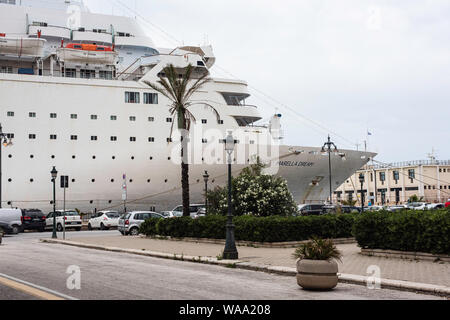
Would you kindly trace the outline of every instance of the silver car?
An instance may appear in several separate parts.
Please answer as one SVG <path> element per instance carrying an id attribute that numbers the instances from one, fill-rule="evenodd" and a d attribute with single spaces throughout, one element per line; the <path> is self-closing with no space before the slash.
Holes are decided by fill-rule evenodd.
<path id="1" fill-rule="evenodd" d="M 118 229 L 122 235 L 130 235 L 135 236 L 139 234 L 139 228 L 142 223 L 147 219 L 152 218 L 164 218 L 162 215 L 155 212 L 149 211 L 132 211 L 134 212 L 127 213 L 119 218 Z"/>

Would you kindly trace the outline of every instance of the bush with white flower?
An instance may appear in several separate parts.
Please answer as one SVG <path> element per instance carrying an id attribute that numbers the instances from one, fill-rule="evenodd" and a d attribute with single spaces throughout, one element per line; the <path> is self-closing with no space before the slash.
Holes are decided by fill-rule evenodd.
<path id="1" fill-rule="evenodd" d="M 257 163 L 250 166 L 242 170 L 238 177 L 232 179 L 232 192 L 233 214 L 237 216 L 243 215 L 264 216 L 270 216 L 275 215 L 288 216 L 296 212 L 296 205 L 289 190 L 286 182 L 283 178 L 270 175 L 266 175 L 262 173 L 264 166 L 258 159 Z M 227 214 L 228 200 L 228 192 L 227 185 L 223 187 L 217 187 L 212 191 L 208 192 L 208 212 L 218 214 Z"/>

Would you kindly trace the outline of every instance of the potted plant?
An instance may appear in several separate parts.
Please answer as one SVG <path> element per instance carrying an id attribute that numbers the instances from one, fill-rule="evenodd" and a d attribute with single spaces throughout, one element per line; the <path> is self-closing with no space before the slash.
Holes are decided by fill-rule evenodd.
<path id="1" fill-rule="evenodd" d="M 331 290 L 338 284 L 338 278 L 337 274 L 338 270 L 337 260 L 341 261 L 342 254 L 336 247 L 331 239 L 314 239 L 303 244 L 298 247 L 293 255 L 297 260 L 297 281 L 298 285 L 305 289 L 314 290 Z"/>

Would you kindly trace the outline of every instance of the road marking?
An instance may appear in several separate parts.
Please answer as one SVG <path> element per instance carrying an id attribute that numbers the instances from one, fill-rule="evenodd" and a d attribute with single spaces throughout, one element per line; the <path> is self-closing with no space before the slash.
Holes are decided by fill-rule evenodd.
<path id="1" fill-rule="evenodd" d="M 58 292 L 50 289 L 27 282 L 4 274 L 0 274 L 0 283 L 9 287 L 23 292 L 44 300 L 78 300 L 78 299 Z"/>

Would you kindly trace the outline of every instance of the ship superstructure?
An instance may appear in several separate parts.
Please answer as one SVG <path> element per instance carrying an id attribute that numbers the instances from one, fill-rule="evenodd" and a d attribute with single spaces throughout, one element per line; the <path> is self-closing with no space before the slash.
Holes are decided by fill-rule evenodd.
<path id="1" fill-rule="evenodd" d="M 194 67 L 194 77 L 209 73 L 216 60 L 211 46 L 184 46 L 171 49 L 157 48 L 134 19 L 90 13 L 79 1 L 22 1 L 21 5 L 14 0 L 0 1 L 0 122 L 13 140 L 13 145 L 3 149 L 3 205 L 51 209 L 51 194 L 50 171 L 54 165 L 61 174 L 70 176 L 70 186 L 67 192 L 67 206 L 85 211 L 108 208 L 121 209 L 126 195 L 126 209 L 146 209 L 161 210 L 170 209 L 181 202 L 181 184 L 177 133 L 170 135 L 173 120 L 169 111 L 169 100 L 151 89 L 146 83 L 155 82 L 164 75 L 164 67 L 172 63 L 182 75 L 183 69 L 190 64 Z M 213 79 L 191 98 L 195 104 L 191 110 L 197 119 L 190 136 L 190 172 L 191 198 L 193 202 L 201 202 L 203 198 L 203 171 L 209 171 L 211 188 L 226 183 L 225 157 L 221 141 L 230 130 L 240 141 L 234 159 L 234 174 L 260 157 L 268 165 L 268 172 L 285 177 L 297 203 L 327 200 L 328 194 L 328 156 L 323 155 L 320 148 L 282 145 L 281 114 L 275 114 L 267 125 L 257 125 L 262 118 L 257 107 L 245 103 L 250 95 L 245 81 L 229 79 Z M 331 155 L 333 171 L 332 185 L 335 189 L 375 154 L 348 150 Z M 219 116 L 207 106 L 213 106 Z M 58 190 L 58 206 L 61 198 Z"/>

